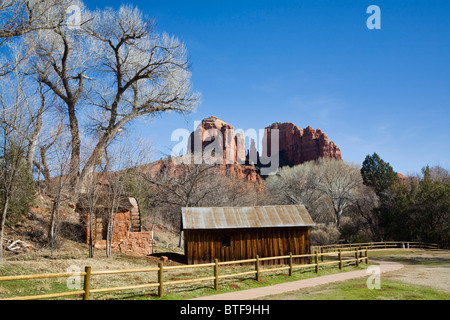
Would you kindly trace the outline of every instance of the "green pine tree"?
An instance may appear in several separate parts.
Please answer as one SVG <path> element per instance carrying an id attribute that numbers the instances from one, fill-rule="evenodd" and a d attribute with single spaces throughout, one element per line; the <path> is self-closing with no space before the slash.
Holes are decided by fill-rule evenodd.
<path id="1" fill-rule="evenodd" d="M 361 169 L 361 173 L 363 180 L 364 184 L 373 188 L 376 194 L 382 199 L 385 195 L 386 191 L 390 189 L 394 183 L 398 182 L 399 179 L 397 174 L 389 163 L 384 161 L 376 152 L 372 155 L 367 155 L 364 161 Z"/>

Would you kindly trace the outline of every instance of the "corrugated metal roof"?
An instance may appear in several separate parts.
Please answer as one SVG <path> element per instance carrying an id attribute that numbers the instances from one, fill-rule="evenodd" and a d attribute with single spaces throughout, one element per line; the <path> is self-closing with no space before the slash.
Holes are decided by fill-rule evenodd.
<path id="1" fill-rule="evenodd" d="M 182 219 L 183 229 L 219 229 L 242 228 L 286 227 L 299 226 L 313 226 L 314 222 L 303 205 L 287 205 L 283 206 L 278 206 L 235 207 L 214 207 L 192 208 L 182 208 Z"/>

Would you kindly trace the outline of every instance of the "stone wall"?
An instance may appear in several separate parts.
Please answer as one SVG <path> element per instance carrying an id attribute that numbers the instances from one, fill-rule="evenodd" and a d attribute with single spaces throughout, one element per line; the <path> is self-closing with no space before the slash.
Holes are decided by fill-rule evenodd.
<path id="1" fill-rule="evenodd" d="M 118 246 L 120 252 L 125 253 L 133 254 L 141 256 L 145 256 L 149 255 L 153 253 L 153 232 L 129 232 L 126 241 L 122 241 Z"/>
<path id="2" fill-rule="evenodd" d="M 120 212 L 116 214 L 115 219 L 114 232 L 112 242 L 112 250 L 118 252 L 134 255 L 143 256 L 149 255 L 153 253 L 153 232 L 130 232 L 131 222 L 131 215 L 130 210 L 126 212 Z M 107 225 L 102 225 L 103 221 L 99 219 L 97 222 L 97 231 L 93 234 L 97 235 L 95 242 L 95 249 L 106 249 L 106 237 L 102 237 L 102 233 L 104 234 L 100 228 L 104 229 Z M 89 228 L 87 225 L 86 235 L 87 233 L 86 242 L 88 245 L 89 239 Z"/>

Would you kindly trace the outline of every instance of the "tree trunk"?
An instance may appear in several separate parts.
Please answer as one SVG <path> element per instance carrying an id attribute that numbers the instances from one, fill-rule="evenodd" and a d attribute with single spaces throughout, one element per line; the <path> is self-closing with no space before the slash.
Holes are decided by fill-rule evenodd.
<path id="1" fill-rule="evenodd" d="M 94 256 L 94 242 L 95 240 L 93 234 L 95 230 L 94 226 L 95 216 L 94 214 L 90 213 L 89 214 L 89 258 L 93 258 Z"/>
<path id="2" fill-rule="evenodd" d="M 111 211 L 108 217 L 108 226 L 106 244 L 106 255 L 109 259 L 111 256 L 111 251 L 113 234 L 114 230 L 113 219 L 113 214 Z"/>
<path id="3" fill-rule="evenodd" d="M 27 152 L 26 159 L 28 165 L 28 169 L 32 175 L 34 157 L 35 151 L 36 148 L 38 135 L 34 136 L 33 134 L 33 137 L 31 137 Z"/>
<path id="4" fill-rule="evenodd" d="M 56 231 L 57 215 L 59 214 L 59 209 L 60 203 L 59 199 L 55 199 L 52 208 L 51 220 L 49 230 L 48 237 L 50 241 L 51 253 L 51 257 L 53 257 L 54 247 L 55 243 Z"/>
<path id="5" fill-rule="evenodd" d="M 133 115 L 129 115 L 123 118 L 115 124 L 111 123 L 102 136 L 99 140 L 86 163 L 83 168 L 79 177 L 78 183 L 77 192 L 83 192 L 86 187 L 86 181 L 89 176 L 93 171 L 101 162 L 105 152 L 107 146 L 112 140 L 118 132 L 120 128 L 133 118 Z"/>
<path id="6" fill-rule="evenodd" d="M 72 191 L 76 193 L 79 180 L 80 170 L 80 151 L 81 141 L 79 135 L 79 127 L 78 122 L 75 111 L 75 105 L 69 104 L 68 108 L 71 137 L 71 148 L 70 173 L 69 184 Z"/>
<path id="7" fill-rule="evenodd" d="M 340 228 L 341 219 L 342 211 L 344 210 L 340 209 L 336 211 L 335 212 L 336 224 L 337 228 Z"/>
<path id="8" fill-rule="evenodd" d="M 107 252 L 107 257 L 109 258 L 111 257 L 112 245 L 113 238 L 114 234 L 115 216 L 113 213 L 108 222 L 108 226 L 107 243 L 107 248 L 106 246 Z"/>
<path id="9" fill-rule="evenodd" d="M 180 219 L 180 231 L 179 242 L 178 247 L 181 248 L 183 247 L 183 238 L 184 234 L 183 230 L 182 219 Z"/>
<path id="10" fill-rule="evenodd" d="M 92 153 L 81 172 L 78 178 L 78 184 L 76 190 L 79 194 L 85 192 L 86 188 L 86 182 L 91 174 L 93 173 L 95 169 L 101 162 L 102 158 L 104 154 L 107 143 L 107 141 L 100 140 L 96 146 Z"/>
<path id="11" fill-rule="evenodd" d="M 34 129 L 29 139 L 29 143 L 26 158 L 29 167 L 28 168 L 30 172 L 30 174 L 32 174 L 33 164 L 35 151 L 37 144 L 38 139 L 42 130 L 43 124 L 43 116 L 45 104 L 45 99 L 41 91 L 41 106 L 37 113 L 36 118 L 34 122 Z"/>
<path id="12" fill-rule="evenodd" d="M 3 244 L 4 230 L 6 222 L 6 216 L 8 208 L 9 200 L 9 196 L 6 194 L 5 194 L 3 207 L 2 209 L 2 213 L 0 219 L 0 262 L 4 261 L 3 260 Z"/>

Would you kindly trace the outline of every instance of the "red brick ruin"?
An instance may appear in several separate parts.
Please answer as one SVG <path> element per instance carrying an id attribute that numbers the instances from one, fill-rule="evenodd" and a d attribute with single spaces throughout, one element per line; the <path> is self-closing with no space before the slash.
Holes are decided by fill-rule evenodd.
<path id="1" fill-rule="evenodd" d="M 138 204 L 135 198 L 122 196 L 116 212 L 113 213 L 114 219 L 114 230 L 112 238 L 112 244 L 111 249 L 117 252 L 141 256 L 146 256 L 153 253 L 153 231 L 142 231 L 140 214 Z M 93 227 L 93 238 L 96 249 L 106 249 L 108 218 L 111 211 L 111 207 L 107 199 L 99 199 L 95 206 L 95 221 Z M 79 212 L 81 221 L 85 229 L 86 243 L 89 244 L 90 234 L 90 228 L 89 223 L 90 219 L 90 215 L 88 203 L 86 199 L 77 203 L 77 211 Z"/>

